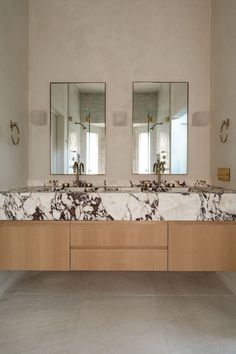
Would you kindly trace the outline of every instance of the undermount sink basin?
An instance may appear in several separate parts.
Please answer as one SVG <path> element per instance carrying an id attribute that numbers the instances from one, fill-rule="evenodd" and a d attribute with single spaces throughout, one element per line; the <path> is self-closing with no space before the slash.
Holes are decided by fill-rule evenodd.
<path id="1" fill-rule="evenodd" d="M 64 189 L 61 191 L 70 192 L 84 192 L 86 188 L 84 187 L 68 187 Z"/>
<path id="2" fill-rule="evenodd" d="M 141 188 L 142 187 L 132 187 L 126 186 L 128 187 L 106 186 L 107 187 L 101 186 L 95 186 L 93 187 L 67 187 L 62 189 L 58 188 L 50 187 L 46 187 L 36 188 L 35 192 L 36 191 L 38 191 L 43 192 L 41 191 L 48 192 L 57 191 L 67 193 L 87 193 L 85 192 L 92 193 L 141 193 L 139 192 L 148 193 L 146 192 L 155 193 L 165 192 L 170 193 L 187 193 L 190 191 L 190 187 L 175 187 L 167 189 L 160 188 L 159 190 L 152 190 L 151 188 L 146 190 Z M 196 193 L 196 190 L 192 190 L 193 192 L 195 191 Z"/>
<path id="3" fill-rule="evenodd" d="M 132 187 L 134 188 L 128 187 L 118 187 L 118 188 L 117 192 L 130 193 L 136 193 L 141 192 L 141 188 L 137 187 Z M 109 193 L 109 188 L 108 191 Z"/>
<path id="4" fill-rule="evenodd" d="M 191 187 L 174 187 L 170 188 L 167 192 L 170 193 L 188 193 L 190 188 Z"/>
<path id="5" fill-rule="evenodd" d="M 93 193 L 91 192 L 100 193 L 134 193 L 141 192 L 141 189 L 139 188 L 124 187 L 106 186 L 107 187 L 101 186 L 96 186 L 92 187 L 69 187 L 63 190 L 66 192 L 76 192 L 80 193 L 87 192 Z"/>

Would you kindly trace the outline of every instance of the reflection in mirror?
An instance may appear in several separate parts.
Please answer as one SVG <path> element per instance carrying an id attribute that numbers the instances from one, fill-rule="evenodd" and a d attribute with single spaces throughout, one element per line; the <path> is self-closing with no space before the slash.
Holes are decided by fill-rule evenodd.
<path id="1" fill-rule="evenodd" d="M 105 83 L 51 83 L 51 98 L 51 106 L 50 110 L 51 114 L 51 174 L 74 174 L 76 163 L 84 165 L 84 174 L 105 174 L 105 124 L 106 120 L 105 115 Z"/>
<path id="2" fill-rule="evenodd" d="M 133 173 L 138 174 L 150 174 L 154 173 L 155 162 L 161 163 L 162 169 L 162 173 L 169 174 L 187 174 L 187 131 L 188 109 L 188 83 L 184 82 L 134 82 L 133 87 Z"/>

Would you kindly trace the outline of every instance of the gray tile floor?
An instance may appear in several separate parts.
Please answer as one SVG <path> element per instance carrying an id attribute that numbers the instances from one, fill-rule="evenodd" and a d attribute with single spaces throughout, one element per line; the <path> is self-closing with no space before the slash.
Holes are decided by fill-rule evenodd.
<path id="1" fill-rule="evenodd" d="M 0 354 L 115 354 L 236 354 L 236 297 L 221 281 L 215 273 L 207 273 L 128 272 L 29 272 L 0 298 Z"/>

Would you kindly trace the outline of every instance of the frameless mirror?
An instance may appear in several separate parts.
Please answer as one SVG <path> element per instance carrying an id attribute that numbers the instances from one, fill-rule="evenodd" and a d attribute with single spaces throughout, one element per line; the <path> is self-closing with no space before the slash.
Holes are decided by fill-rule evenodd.
<path id="1" fill-rule="evenodd" d="M 133 82 L 133 174 L 152 174 L 155 162 L 162 162 L 164 167 L 163 173 L 168 174 L 187 174 L 187 133 L 188 111 L 188 82 Z"/>
<path id="2" fill-rule="evenodd" d="M 84 174 L 105 174 L 105 139 L 106 111 L 106 88 L 105 83 L 51 83 L 50 88 L 51 135 L 51 174 L 73 174 L 75 162 L 84 164 Z"/>

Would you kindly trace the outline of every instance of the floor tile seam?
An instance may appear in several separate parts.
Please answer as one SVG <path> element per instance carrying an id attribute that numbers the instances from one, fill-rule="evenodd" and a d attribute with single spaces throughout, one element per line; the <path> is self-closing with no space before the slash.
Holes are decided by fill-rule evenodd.
<path id="1" fill-rule="evenodd" d="M 167 344 L 167 346 L 168 354 L 172 354 L 171 351 L 171 350 L 168 338 L 167 334 L 167 330 L 165 325 L 163 326 L 165 327 L 164 334 L 165 340 Z"/>
<path id="2" fill-rule="evenodd" d="M 25 296 L 33 298 L 35 297 L 54 298 L 58 298 L 67 297 L 73 299 L 79 297 L 82 303 L 85 299 L 92 298 L 99 298 L 103 297 L 120 298 L 128 297 L 139 298 L 144 298 L 142 297 L 151 298 L 226 298 L 231 299 L 235 298 L 236 300 L 236 295 L 232 294 L 223 295 L 219 294 L 213 294 L 209 295 L 205 294 L 204 295 L 198 294 L 137 294 L 123 293 L 119 294 L 109 293 L 94 293 L 90 292 L 76 293 L 38 293 L 20 292 L 16 292 L 18 293 L 8 295 L 7 299 L 2 302 L 3 308 L 7 305 L 7 301 L 12 299 L 13 300 L 18 296 Z M 1 301 L 0 303 L 0 309 L 1 307 Z"/>
<path id="3" fill-rule="evenodd" d="M 12 338 L 4 340 L 5 341 L 0 341 L 0 354 L 1 352 L 1 345 L 14 344 L 14 341 L 18 341 L 17 342 L 28 338 L 33 335 L 31 334 L 33 333 L 28 333 L 26 334 L 17 336 L 17 338 Z M 68 345 L 70 344 L 71 338 L 66 338 L 66 339 L 62 341 L 63 342 L 57 345 Z M 42 349 L 46 347 L 48 347 L 48 343 L 46 344 L 40 344 L 39 348 L 37 345 L 37 349 Z M 39 334 L 43 334 L 45 338 L 45 330 L 39 330 L 41 331 L 37 331 L 37 335 Z M 55 345 L 53 342 L 52 345 Z"/>
<path id="4" fill-rule="evenodd" d="M 34 325 L 36 325 L 32 327 L 37 327 L 37 331 L 44 331 L 45 329 L 50 330 L 50 325 L 48 325 L 43 322 L 48 319 L 44 317 L 46 316 L 42 316 L 36 320 L 32 320 Z M 54 327 L 58 329 L 58 324 L 59 326 L 61 325 L 61 321 L 64 320 L 68 319 L 69 316 L 72 321 L 73 321 L 76 316 L 77 315 L 72 313 L 65 316 L 61 316 L 53 319 L 53 322 L 57 322 L 56 323 Z M 26 327 L 29 325 L 29 322 L 24 322 L 22 325 L 22 321 L 21 323 L 16 323 L 12 324 L 8 323 L 5 324 L 5 327 L 9 327 L 12 329 L 16 328 L 17 329 L 21 324 L 21 328 Z M 70 330 L 70 325 L 68 328 L 64 328 L 64 330 Z M 48 317 L 50 317 L 49 319 L 52 317 L 50 316 Z M 32 324 L 31 321 L 30 323 Z"/>
<path id="5" fill-rule="evenodd" d="M 88 293 L 84 296 L 87 298 L 94 297 L 99 297 L 97 298 L 104 297 L 132 297 L 137 298 L 141 297 L 158 298 L 164 297 L 162 298 L 175 298 L 173 297 L 182 298 L 187 298 L 185 297 L 194 298 L 211 298 L 209 297 L 218 298 L 236 298 L 236 295 L 230 294 L 226 295 L 216 294 L 212 295 L 190 294 L 172 294 L 174 295 L 168 294 L 137 294 L 123 293 L 119 294 L 109 293 L 94 293 L 90 292 L 92 293 Z"/>
<path id="6" fill-rule="evenodd" d="M 84 290 L 83 292 L 74 293 L 68 292 L 63 292 L 59 293 L 57 292 L 53 293 L 51 292 L 47 293 L 45 293 L 37 292 L 39 293 L 33 292 L 22 291 L 18 291 L 13 294 L 9 294 L 8 297 L 8 298 L 19 295 L 35 296 L 50 297 L 61 297 L 66 296 L 75 297 L 80 296 L 81 298 L 84 294 Z"/>
<path id="7" fill-rule="evenodd" d="M 71 334 L 71 343 L 74 339 L 76 334 L 76 326 L 78 323 L 81 313 L 82 310 L 86 301 L 86 298 L 85 293 L 84 293 L 81 300 L 81 303 L 76 312 L 76 316 L 74 320 L 74 327 Z"/>
<path id="8" fill-rule="evenodd" d="M 3 310 L 4 312 L 4 308 L 5 309 L 7 305 L 7 300 L 9 299 L 5 298 L 3 298 L 1 299 L 0 297 L 0 315 Z"/>
<path id="9" fill-rule="evenodd" d="M 88 288 L 91 276 L 91 272 L 89 272 L 87 280 L 86 285 L 84 289 L 83 293 L 84 297 L 87 293 Z"/>
<path id="10" fill-rule="evenodd" d="M 155 290 L 153 285 L 155 285 L 153 283 L 151 274 L 148 274 L 148 278 L 150 287 L 152 290 L 152 294 L 154 295 L 155 294 Z"/>

